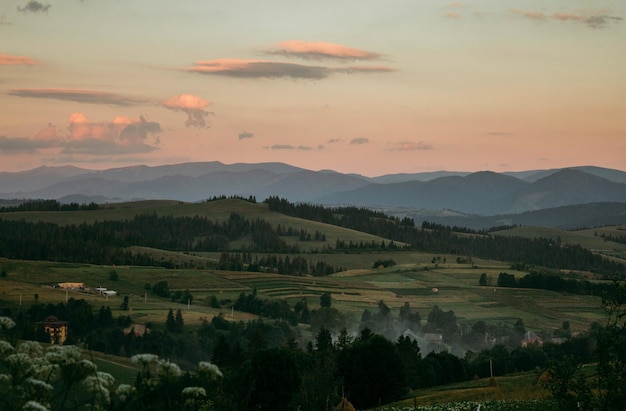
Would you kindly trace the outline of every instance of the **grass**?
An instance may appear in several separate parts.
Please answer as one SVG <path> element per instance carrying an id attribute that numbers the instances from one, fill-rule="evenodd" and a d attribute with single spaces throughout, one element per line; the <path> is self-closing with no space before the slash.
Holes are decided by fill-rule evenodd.
<path id="1" fill-rule="evenodd" d="M 495 378 L 495 385 L 491 384 L 489 379 L 472 380 L 460 383 L 434 387 L 425 389 L 415 390 L 408 394 L 406 399 L 378 409 L 382 410 L 409 410 L 413 407 L 430 407 L 442 411 L 446 409 L 436 407 L 445 404 L 460 404 L 502 401 L 509 401 L 513 402 L 543 400 L 549 398 L 549 392 L 536 383 L 541 373 L 533 371 Z M 486 410 L 494 408 L 482 408 Z M 508 408 L 497 408 L 503 410 Z M 472 410 L 476 409 L 475 405 Z"/>
<path id="2" fill-rule="evenodd" d="M 514 324 L 517 319 L 522 319 L 527 328 L 537 331 L 559 329 L 564 321 L 569 321 L 572 331 L 586 331 L 593 322 L 603 319 L 599 297 L 562 294 L 544 290 L 486 287 L 478 286 L 480 274 L 486 272 L 495 279 L 498 272 L 507 270 L 507 264 L 484 261 L 476 262 L 478 268 L 454 263 L 436 265 L 421 263 L 433 257 L 415 252 L 398 252 L 393 255 L 400 261 L 416 261 L 382 269 L 360 268 L 324 277 L 295 277 L 276 274 L 186 269 L 173 270 L 156 267 L 125 266 L 121 267 L 36 261 L 20 261 L 0 259 L 0 264 L 8 273 L 7 278 L 0 278 L 0 305 L 12 307 L 34 303 L 36 293 L 39 302 L 64 302 L 68 297 L 83 298 L 95 307 L 109 305 L 116 316 L 123 313 L 119 309 L 124 296 L 128 296 L 133 315 L 137 322 L 164 322 L 168 309 L 185 309 L 185 324 L 198 324 L 201 318 L 211 318 L 221 312 L 208 306 L 208 297 L 215 296 L 219 301 L 236 300 L 240 293 L 250 293 L 256 288 L 259 297 L 287 299 L 291 305 L 305 297 L 311 310 L 319 306 L 319 296 L 326 291 L 331 293 L 333 306 L 357 320 L 365 309 L 375 312 L 380 300 L 392 309 L 392 316 L 406 303 L 425 318 L 435 304 L 445 311 L 453 310 L 460 321 L 471 324 L 477 321 Z M 153 284 L 163 280 L 167 281 L 171 290 L 189 290 L 195 298 L 187 311 L 187 305 L 157 297 L 145 289 L 146 284 Z M 118 291 L 118 296 L 106 298 L 98 295 L 50 288 L 49 285 L 59 282 L 83 282 L 90 287 L 104 287 Z M 372 255 L 343 254 L 314 255 L 325 260 L 339 257 L 349 266 L 371 266 Z M 109 273 L 114 268 L 120 278 L 116 281 L 109 280 Z M 247 314 L 237 313 L 235 319 L 252 318 Z"/>

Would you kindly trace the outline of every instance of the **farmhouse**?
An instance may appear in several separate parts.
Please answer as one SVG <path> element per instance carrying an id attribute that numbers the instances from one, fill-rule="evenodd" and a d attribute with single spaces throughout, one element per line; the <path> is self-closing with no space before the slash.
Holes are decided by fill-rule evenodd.
<path id="1" fill-rule="evenodd" d="M 50 336 L 50 340 L 51 344 L 57 344 L 62 345 L 67 338 L 68 334 L 68 329 L 69 321 L 64 321 L 58 320 L 58 318 L 52 315 L 51 315 L 43 319 L 45 320 L 37 323 L 37 324 L 43 327 L 46 333 Z"/>
<path id="2" fill-rule="evenodd" d="M 543 342 L 541 338 L 536 334 L 532 332 L 528 331 L 524 336 L 524 337 L 521 342 L 521 347 L 526 347 L 530 345 L 535 345 L 539 347 L 543 346 Z"/>
<path id="3" fill-rule="evenodd" d="M 60 283 L 56 284 L 55 288 L 59 288 L 72 290 L 79 289 L 84 289 L 84 283 L 80 282 L 62 282 L 64 283 Z"/>

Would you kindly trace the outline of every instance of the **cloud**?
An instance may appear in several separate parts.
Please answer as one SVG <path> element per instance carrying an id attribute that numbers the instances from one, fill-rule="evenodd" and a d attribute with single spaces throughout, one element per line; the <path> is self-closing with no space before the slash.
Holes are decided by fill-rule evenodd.
<path id="1" fill-rule="evenodd" d="M 555 13 L 553 16 L 554 19 L 562 21 L 572 21 L 582 23 L 592 28 L 603 28 L 607 26 L 612 23 L 618 23 L 624 20 L 620 17 L 607 15 L 586 15 L 582 14 L 560 13 Z"/>
<path id="2" fill-rule="evenodd" d="M 46 140 L 42 140 L 20 137 L 15 137 L 11 138 L 3 135 L 0 138 L 0 154 L 34 153 L 41 149 L 50 147 L 55 145 L 51 142 Z"/>
<path id="3" fill-rule="evenodd" d="M 161 131 L 160 124 L 153 122 L 149 122 L 144 118 L 132 119 L 122 116 L 117 116 L 113 121 L 91 122 L 83 113 L 73 113 L 70 117 L 66 135 L 60 135 L 55 125 L 49 124 L 41 130 L 32 138 L 0 136 L 0 155 L 42 154 L 47 162 L 65 163 L 70 162 L 87 162 L 94 163 L 102 161 L 113 162 L 139 162 L 144 161 L 137 155 L 157 150 L 159 142 L 158 136 L 154 136 L 154 141 L 149 143 L 148 138 Z"/>
<path id="4" fill-rule="evenodd" d="M 464 2 L 457 1 L 447 5 L 443 8 L 457 8 L 462 7 L 466 5 Z"/>
<path id="5" fill-rule="evenodd" d="M 451 19 L 457 19 L 461 18 L 461 15 L 459 13 L 455 12 L 449 12 L 445 14 L 444 13 L 444 17 Z"/>
<path id="6" fill-rule="evenodd" d="M 301 146 L 296 146 L 285 144 L 276 144 L 269 147 L 264 147 L 274 150 L 298 150 L 307 151 L 312 150 L 312 147 L 300 145 Z"/>
<path id="7" fill-rule="evenodd" d="M 309 66 L 297 64 L 257 60 L 231 59 L 218 59 L 214 60 L 199 61 L 192 67 L 185 70 L 202 74 L 209 74 L 243 78 L 278 78 L 323 79 L 332 73 L 328 68 L 319 66 Z"/>
<path id="8" fill-rule="evenodd" d="M 90 104 L 99 104 L 119 106 L 128 106 L 144 104 L 147 103 L 142 100 L 112 93 L 87 90 L 69 89 L 13 89 L 8 94 L 12 96 L 31 98 L 44 98 Z"/>
<path id="9" fill-rule="evenodd" d="M 434 149 L 432 145 L 421 141 L 417 142 L 402 141 L 398 143 L 388 151 L 414 151 L 429 150 Z"/>
<path id="10" fill-rule="evenodd" d="M 352 145 L 360 145 L 369 143 L 369 139 L 368 138 L 360 137 L 361 138 L 356 138 L 351 140 L 350 143 Z"/>
<path id="11" fill-rule="evenodd" d="M 342 141 L 342 139 L 340 138 L 333 138 L 335 139 L 330 139 L 326 142 L 329 144 L 338 143 Z"/>
<path id="12" fill-rule="evenodd" d="M 0 16 L 0 26 L 3 25 L 12 25 L 12 23 L 8 21 L 7 21 L 5 16 Z"/>
<path id="13" fill-rule="evenodd" d="M 31 58 L 22 56 L 16 56 L 4 54 L 0 54 L 0 66 L 5 65 L 21 65 L 32 66 L 36 64 L 35 60 Z"/>
<path id="14" fill-rule="evenodd" d="M 112 121 L 92 122 L 83 113 L 73 113 L 68 120 L 68 135 L 60 145 L 63 154 L 94 154 L 99 155 L 141 153 L 155 151 L 158 140 L 153 144 L 148 144 L 147 140 L 149 136 L 162 131 L 159 123 L 146 121 L 141 115 L 139 119 L 133 119 L 123 116 L 117 116 Z"/>
<path id="15" fill-rule="evenodd" d="M 527 11 L 515 9 L 510 12 L 526 18 L 538 21 L 545 21 L 550 20 L 564 22 L 571 22 L 580 23 L 592 28 L 605 28 L 612 24 L 619 23 L 624 20 L 622 17 L 607 15 L 604 11 L 600 12 L 588 12 L 570 13 L 558 12 L 548 15 L 543 12 L 537 11 Z"/>
<path id="16" fill-rule="evenodd" d="M 218 75 L 239 78 L 265 78 L 269 79 L 284 78 L 317 80 L 326 78 L 333 74 L 338 73 L 350 74 L 357 73 L 386 72 L 393 71 L 392 68 L 380 66 L 351 66 L 340 68 L 331 68 L 323 66 L 315 66 L 281 62 L 277 62 L 261 60 L 239 59 L 217 59 L 211 60 L 198 61 L 191 68 L 182 69 L 186 71 L 209 75 Z"/>
<path id="17" fill-rule="evenodd" d="M 204 109 L 210 105 L 209 102 L 197 96 L 189 94 L 181 94 L 162 101 L 160 105 L 168 109 L 175 111 L 181 111 L 187 114 L 188 118 L 184 124 L 188 127 L 192 126 L 201 128 L 208 127 L 207 119 L 210 113 Z"/>
<path id="18" fill-rule="evenodd" d="M 332 43 L 322 42 L 311 42 L 294 40 L 277 43 L 275 48 L 265 52 L 268 54 L 300 58 L 306 60 L 321 60 L 328 59 L 345 61 L 364 60 L 374 60 L 382 58 L 380 54 Z"/>
<path id="19" fill-rule="evenodd" d="M 520 15 L 523 17 L 533 20 L 544 20 L 548 17 L 543 12 L 535 11 L 525 11 L 517 9 L 510 11 L 514 14 Z"/>
<path id="20" fill-rule="evenodd" d="M 30 13 L 47 12 L 48 10 L 51 6 L 50 4 L 44 4 L 38 1 L 32 0 L 31 0 L 23 7 L 17 7 L 17 11 L 25 13 L 30 12 Z"/>
<path id="21" fill-rule="evenodd" d="M 391 72 L 396 71 L 390 67 L 382 66 L 349 66 L 344 69 L 333 69 L 334 72 L 347 74 L 362 73 Z"/>
<path id="22" fill-rule="evenodd" d="M 253 138 L 255 134 L 244 131 L 238 135 L 238 139 L 240 140 Z"/>

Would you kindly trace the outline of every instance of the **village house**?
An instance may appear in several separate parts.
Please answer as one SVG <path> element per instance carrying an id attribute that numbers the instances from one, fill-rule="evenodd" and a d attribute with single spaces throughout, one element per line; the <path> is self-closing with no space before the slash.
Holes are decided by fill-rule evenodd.
<path id="1" fill-rule="evenodd" d="M 529 331 L 525 333 L 524 337 L 521 342 L 521 347 L 526 347 L 530 345 L 535 345 L 539 347 L 543 346 L 543 342 L 541 338 L 536 334 L 530 331 Z"/>
<path id="2" fill-rule="evenodd" d="M 69 322 L 60 320 L 56 316 L 51 315 L 43 319 L 45 320 L 37 323 L 37 324 L 43 327 L 44 331 L 50 336 L 50 343 L 62 345 L 66 341 L 68 334 Z"/>
<path id="3" fill-rule="evenodd" d="M 81 290 L 85 288 L 84 283 L 80 282 L 64 282 L 62 283 L 57 283 L 54 288 L 60 288 L 68 290 Z"/>

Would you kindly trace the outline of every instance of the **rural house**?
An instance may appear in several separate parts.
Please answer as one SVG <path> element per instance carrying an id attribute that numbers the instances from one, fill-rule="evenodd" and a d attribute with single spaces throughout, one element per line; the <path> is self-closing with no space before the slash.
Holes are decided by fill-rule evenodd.
<path id="1" fill-rule="evenodd" d="M 69 322 L 65 321 L 57 320 L 59 319 L 51 314 L 42 321 L 37 323 L 38 325 L 42 326 L 45 331 L 50 337 L 50 343 L 62 345 L 67 338 L 68 334 L 68 328 Z"/>

